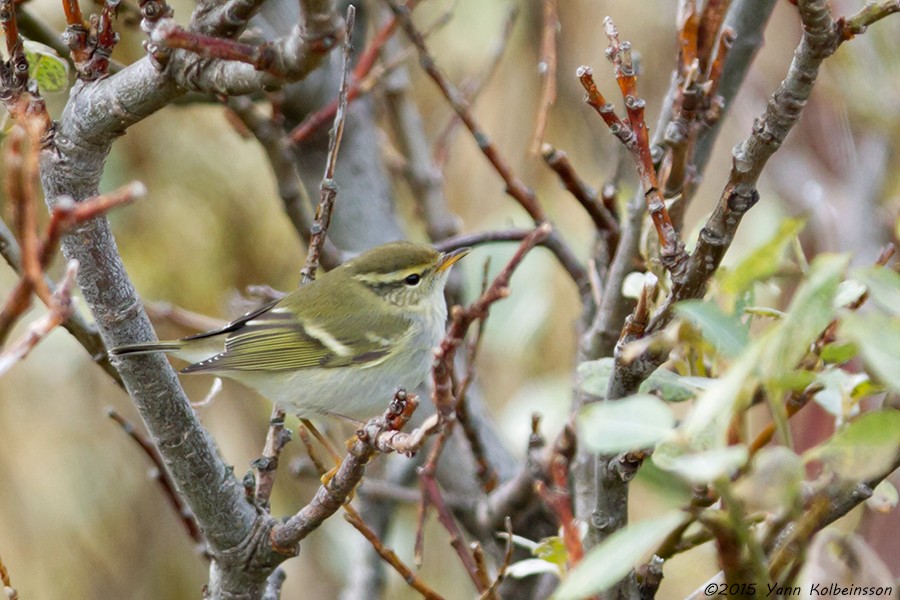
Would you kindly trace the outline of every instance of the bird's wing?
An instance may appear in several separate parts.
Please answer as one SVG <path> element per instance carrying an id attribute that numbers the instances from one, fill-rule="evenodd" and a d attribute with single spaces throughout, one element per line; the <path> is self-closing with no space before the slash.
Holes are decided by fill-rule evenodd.
<path id="1" fill-rule="evenodd" d="M 238 371 L 289 371 L 315 367 L 326 368 L 357 364 L 364 367 L 378 364 L 388 357 L 397 340 L 378 333 L 388 331 L 406 331 L 407 327 L 401 321 L 372 323 L 365 314 L 350 313 L 329 324 L 329 329 L 341 331 L 358 331 L 367 332 L 361 339 L 341 339 L 331 334 L 328 329 L 312 321 L 300 322 L 290 310 L 271 305 L 223 328 L 228 332 L 224 351 L 208 359 L 184 368 L 183 373 Z M 392 316 L 386 321 L 401 320 L 402 316 Z"/>

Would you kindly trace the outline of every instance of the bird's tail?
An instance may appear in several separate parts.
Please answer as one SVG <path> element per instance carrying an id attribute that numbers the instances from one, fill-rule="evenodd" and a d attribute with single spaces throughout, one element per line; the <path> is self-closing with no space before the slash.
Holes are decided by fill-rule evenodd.
<path id="1" fill-rule="evenodd" d="M 168 342 L 155 342 L 132 344 L 118 346 L 109 350 L 109 356 L 117 356 L 143 354 L 161 352 L 176 352 L 184 347 L 184 341 L 170 341 Z"/>

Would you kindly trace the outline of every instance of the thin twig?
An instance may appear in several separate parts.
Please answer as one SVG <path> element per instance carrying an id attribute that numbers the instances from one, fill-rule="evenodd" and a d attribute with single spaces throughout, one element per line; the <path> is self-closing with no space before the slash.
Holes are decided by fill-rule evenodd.
<path id="1" fill-rule="evenodd" d="M 193 514 L 178 492 L 174 483 L 155 445 L 135 428 L 129 421 L 113 408 L 107 408 L 107 416 L 116 422 L 122 429 L 141 449 L 154 465 L 155 469 L 155 478 L 176 514 L 177 514 L 192 540 L 203 547 L 206 555 L 206 540 Z"/>
<path id="2" fill-rule="evenodd" d="M 596 229 L 607 237 L 607 245 L 609 256 L 613 256 L 619 237 L 619 225 L 615 216 L 606 207 L 596 191 L 589 187 L 577 173 L 568 158 L 565 152 L 556 149 L 548 144 L 544 144 L 541 150 L 546 163 L 557 175 L 564 186 L 591 217 Z"/>
<path id="3" fill-rule="evenodd" d="M 301 272 L 301 279 L 303 283 L 313 280 L 320 261 L 320 255 L 331 219 L 334 203 L 338 189 L 334 177 L 338 152 L 343 134 L 347 104 L 347 90 L 352 48 L 352 34 L 355 17 L 355 7 L 351 5 L 347 8 L 346 21 L 346 29 L 343 48 L 343 64 L 337 111 L 329 138 L 329 145 L 324 175 L 320 188 L 320 199 L 311 231 L 309 249 L 305 265 Z"/>
<path id="4" fill-rule="evenodd" d="M 550 223 L 544 223 L 529 234 L 521 243 L 517 251 L 481 297 L 465 308 L 454 307 L 447 333 L 436 352 L 433 373 L 433 392 L 432 399 L 440 419 L 440 433 L 431 450 L 424 466 L 419 470 L 423 496 L 419 511 L 416 541 L 416 555 L 417 563 L 421 562 L 421 551 L 423 543 L 423 529 L 426 510 L 429 504 L 436 508 L 438 519 L 450 535 L 450 540 L 468 574 L 479 591 L 483 592 L 485 587 L 477 573 L 477 565 L 451 513 L 447 507 L 435 478 L 436 464 L 455 422 L 453 418 L 455 406 L 452 384 L 453 363 L 457 349 L 463 343 L 467 330 L 476 319 L 486 319 L 491 305 L 509 294 L 509 279 L 526 254 L 540 242 L 548 237 L 551 231 Z"/>
<path id="5" fill-rule="evenodd" d="M 7 299 L 0 313 L 0 340 L 4 339 L 13 323 L 30 305 L 31 292 L 35 290 L 34 281 L 38 280 L 49 292 L 43 271 L 50 263 L 56 254 L 62 235 L 76 226 L 102 214 L 112 208 L 135 200 L 146 195 L 146 188 L 140 182 L 132 182 L 110 193 L 94 197 L 77 204 L 61 201 L 52 210 L 51 217 L 43 240 L 38 240 L 31 217 L 23 220 L 20 235 L 23 239 L 23 244 L 21 249 L 22 277 Z M 9 179 L 10 198 L 15 198 L 18 190 Z M 23 202 L 22 207 L 31 206 L 32 202 Z M 37 271 L 37 276 L 28 270 Z"/>
<path id="6" fill-rule="evenodd" d="M 424 583 L 397 555 L 392 549 L 386 547 L 376 534 L 363 520 L 353 507 L 345 505 L 345 519 L 365 537 L 382 559 L 392 567 L 404 580 L 408 585 L 417 591 L 425 598 L 429 600 L 443 600 L 441 596 Z"/>
<path id="7" fill-rule="evenodd" d="M 594 108 L 613 133 L 628 149 L 635 163 L 644 192 L 647 209 L 656 230 L 660 245 L 660 261 L 673 275 L 682 271 L 688 258 L 682 243 L 674 227 L 662 198 L 650 147 L 648 128 L 644 119 L 645 101 L 637 95 L 636 80 L 630 42 L 620 42 L 617 31 L 609 16 L 604 21 L 606 33 L 610 43 L 607 55 L 613 64 L 616 77 L 625 104 L 626 116 L 624 120 L 616 115 L 612 105 L 606 101 L 594 82 L 591 69 L 583 66 L 578 69 L 578 77 L 587 93 L 586 102 Z"/>
<path id="8" fill-rule="evenodd" d="M 279 458 L 284 447 L 291 439 L 289 430 L 284 427 L 285 411 L 276 405 L 273 409 L 262 455 L 251 464 L 256 472 L 256 484 L 254 496 L 256 504 L 259 508 L 268 509 L 269 501 L 274 484 L 275 475 L 279 462 Z"/>
<path id="9" fill-rule="evenodd" d="M 230 110 L 259 142 L 266 154 L 268 161 L 276 180 L 278 192 L 285 210 L 292 224 L 305 242 L 309 244 L 313 224 L 312 203 L 306 188 L 298 172 L 296 157 L 292 149 L 291 142 L 284 132 L 283 126 L 274 119 L 258 110 L 251 99 L 244 97 L 232 97 L 227 99 L 227 105 Z M 339 265 L 341 261 L 340 253 L 331 240 L 326 238 L 320 250 L 320 264 L 327 269 L 331 269 Z"/>
<path id="10" fill-rule="evenodd" d="M 489 463 L 478 431 L 472 422 L 468 411 L 467 392 L 474 378 L 475 363 L 485 328 L 486 320 L 479 320 L 474 338 L 468 345 L 466 356 L 466 372 L 458 387 L 456 395 L 456 417 L 468 443 L 475 463 L 476 476 L 483 492 L 488 493 L 496 487 L 498 481 L 496 472 Z M 486 292 L 488 285 L 488 270 L 491 262 L 487 259 L 484 264 L 481 294 Z"/>
<path id="11" fill-rule="evenodd" d="M 32 349 L 54 329 L 67 319 L 74 310 L 74 303 L 70 293 L 75 284 L 75 278 L 78 267 L 78 262 L 74 260 L 68 264 L 66 274 L 57 288 L 52 294 L 48 303 L 49 312 L 29 326 L 28 330 L 17 342 L 13 343 L 0 354 L 0 377 L 17 362 L 25 358 Z"/>
<path id="12" fill-rule="evenodd" d="M 558 0 L 543 0 L 543 23 L 538 71 L 542 78 L 543 82 L 535 128 L 530 147 L 531 154 L 536 154 L 541 150 L 550 110 L 556 99 L 557 75 L 557 60 L 556 39 L 559 28 L 558 5 Z"/>
<path id="13" fill-rule="evenodd" d="M 416 405 L 413 397 L 408 397 L 402 390 L 395 395 L 394 400 L 384 414 L 369 421 L 357 434 L 355 442 L 348 446 L 348 454 L 344 458 L 333 477 L 321 485 L 313 499 L 286 522 L 276 525 L 269 534 L 273 548 L 283 554 L 292 555 L 297 552 L 297 544 L 318 527 L 341 507 L 362 479 L 367 465 L 378 452 L 372 441 L 377 440 L 385 433 L 401 430 L 411 417 Z"/>
<path id="14" fill-rule="evenodd" d="M 498 41 L 490 55 L 485 66 L 480 73 L 464 80 L 460 85 L 460 91 L 467 100 L 471 108 L 487 84 L 493 77 L 507 48 L 519 13 L 518 5 L 513 5 L 510 9 Z M 436 137 L 433 144 L 432 157 L 434 166 L 441 171 L 449 159 L 450 146 L 455 134 L 462 122 L 459 116 L 455 112 L 444 127 Z"/>
<path id="15" fill-rule="evenodd" d="M 421 67 L 438 87 L 447 101 L 459 117 L 476 141 L 480 150 L 506 185 L 506 193 L 516 200 L 532 218 L 537 226 L 549 221 L 539 203 L 533 191 L 515 174 L 510 165 L 472 115 L 469 104 L 461 93 L 438 67 L 428 49 L 423 34 L 414 26 L 408 9 L 399 5 L 393 0 L 385 0 L 399 20 L 405 32 L 417 49 Z M 588 280 L 586 271 L 569 247 L 555 230 L 551 230 L 546 244 L 555 248 L 554 253 L 575 283 L 581 288 L 587 289 Z"/>
<path id="16" fill-rule="evenodd" d="M 567 564 L 570 569 L 578 564 L 584 556 L 584 548 L 575 518 L 573 514 L 568 480 L 569 476 L 569 465 L 575 453 L 575 431 L 573 425 L 569 424 L 563 428 L 554 444 L 549 466 L 550 484 L 539 480 L 535 482 L 537 492 L 556 516 L 562 531 L 562 536 L 567 552 Z"/>
<path id="17" fill-rule="evenodd" d="M 360 53 L 353 71 L 347 94 L 347 102 L 351 103 L 358 98 L 369 92 L 376 84 L 371 76 L 380 52 L 383 47 L 396 31 L 398 22 L 394 16 L 375 33 L 365 49 Z M 338 109 L 339 100 L 335 99 L 325 106 L 309 115 L 287 135 L 292 144 L 298 144 L 306 140 L 316 131 L 326 123 L 334 119 Z M 406 5 L 412 7 L 420 0 L 410 0 Z M 381 77 L 392 69 L 386 68 L 381 71 Z"/>
<path id="18" fill-rule="evenodd" d="M 496 575 L 490 586 L 481 596 L 479 600 L 485 600 L 495 594 L 497 589 L 504 579 L 508 568 L 511 563 L 514 548 L 513 541 L 512 519 L 508 516 L 504 518 L 504 526 L 506 542 L 505 550 L 503 559 L 499 567 Z"/>

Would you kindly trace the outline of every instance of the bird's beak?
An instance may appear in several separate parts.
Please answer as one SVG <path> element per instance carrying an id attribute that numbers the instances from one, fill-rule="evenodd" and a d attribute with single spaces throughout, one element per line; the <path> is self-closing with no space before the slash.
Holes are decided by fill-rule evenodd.
<path id="1" fill-rule="evenodd" d="M 436 272 L 439 273 L 449 269 L 452 265 L 465 256 L 472 250 L 468 247 L 464 247 L 447 253 L 443 253 L 436 268 Z"/>

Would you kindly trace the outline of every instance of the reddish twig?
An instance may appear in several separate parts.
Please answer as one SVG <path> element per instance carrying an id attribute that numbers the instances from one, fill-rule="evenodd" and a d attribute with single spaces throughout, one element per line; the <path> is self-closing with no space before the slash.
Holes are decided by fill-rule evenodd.
<path id="1" fill-rule="evenodd" d="M 204 553 L 209 559 L 206 549 L 206 541 L 204 535 L 188 505 L 182 499 L 157 449 L 152 442 L 143 435 L 124 417 L 113 408 L 107 408 L 107 416 L 116 422 L 122 429 L 141 449 L 154 465 L 155 469 L 154 479 L 156 480 L 173 509 L 179 517 L 192 540 L 204 548 Z"/>
<path id="2" fill-rule="evenodd" d="M 479 433 L 472 422 L 468 411 L 467 394 L 470 385 L 474 378 L 475 363 L 483 336 L 486 322 L 484 319 L 479 319 L 475 336 L 468 345 L 465 364 L 467 365 L 466 372 L 458 387 L 456 398 L 456 417 L 470 447 L 475 465 L 476 476 L 483 492 L 488 493 L 497 486 L 497 475 L 486 457 Z M 481 293 L 485 293 L 488 286 L 488 272 L 490 261 L 486 259 L 484 266 Z"/>
<path id="3" fill-rule="evenodd" d="M 49 311 L 45 316 L 32 323 L 25 334 L 16 342 L 12 344 L 0 354 L 0 377 L 16 363 L 25 358 L 36 345 L 54 329 L 66 320 L 74 310 L 74 305 L 70 290 L 74 287 L 78 265 L 77 261 L 71 261 L 67 268 L 66 274 L 49 299 L 48 305 Z"/>
<path id="4" fill-rule="evenodd" d="M 470 106 L 474 104 L 481 92 L 496 72 L 502 58 L 509 43 L 519 11 L 518 6 L 512 5 L 504 24 L 500 37 L 485 66 L 480 73 L 463 81 L 460 86 L 461 93 L 467 100 Z M 462 120 L 455 112 L 448 122 L 436 137 L 433 146 L 432 155 L 434 166 L 440 170 L 445 166 L 449 156 L 450 143 Z"/>
<path id="5" fill-rule="evenodd" d="M 578 76 L 587 93 L 586 102 L 595 109 L 613 133 L 626 147 L 634 160 L 644 192 L 647 208 L 657 233 L 661 248 L 660 253 L 661 262 L 673 274 L 682 271 L 687 260 L 687 255 L 675 229 L 662 198 L 649 144 L 648 129 L 644 119 L 645 102 L 637 94 L 635 73 L 630 42 L 619 42 L 618 33 L 609 17 L 604 20 L 605 30 L 610 42 L 607 55 L 614 65 L 615 76 L 625 103 L 626 119 L 622 119 L 616 115 L 611 104 L 607 102 L 594 83 L 591 70 L 587 67 L 579 67 Z"/>
<path id="6" fill-rule="evenodd" d="M 548 221 L 533 191 L 515 174 L 510 165 L 472 115 L 468 101 L 437 66 L 427 47 L 424 37 L 413 23 L 408 9 L 399 5 L 394 0 L 384 0 L 399 20 L 405 32 L 418 51 L 421 67 L 438 87 L 444 97 L 474 138 L 482 153 L 505 183 L 506 193 L 516 200 L 531 217 L 537 226 Z M 587 285 L 587 274 L 584 268 L 556 231 L 551 231 L 546 243 L 555 247 L 554 253 L 572 278 L 581 287 Z"/>
<path id="7" fill-rule="evenodd" d="M 70 26 L 78 25 L 84 27 L 84 20 L 78 0 L 62 0 L 63 11 L 66 18 L 66 23 Z"/>
<path id="8" fill-rule="evenodd" d="M 441 596 L 424 583 L 397 555 L 392 549 L 386 547 L 376 534 L 362 519 L 356 510 L 349 506 L 345 505 L 345 519 L 365 537 L 383 560 L 393 568 L 404 580 L 407 584 L 418 592 L 425 598 L 429 600 L 443 600 Z"/>
<path id="9" fill-rule="evenodd" d="M 557 61 L 556 38 L 559 27 L 558 6 L 558 0 L 543 0 L 543 23 L 538 70 L 543 79 L 541 98 L 537 115 L 535 129 L 530 148 L 531 154 L 537 154 L 540 150 L 543 143 L 550 109 L 556 100 L 556 81 Z"/>
<path id="10" fill-rule="evenodd" d="M 355 66 L 347 93 L 347 102 L 351 103 L 367 91 L 363 84 L 363 80 L 368 76 L 375 64 L 382 47 L 395 32 L 398 24 L 396 18 L 391 18 L 376 33 L 365 49 L 360 53 Z M 310 114 L 287 135 L 293 144 L 297 144 L 305 140 L 312 134 L 328 122 L 333 120 L 337 112 L 340 100 L 336 98 L 324 107 Z"/>
<path id="11" fill-rule="evenodd" d="M 618 221 L 611 211 L 606 207 L 596 191 L 589 187 L 578 175 L 565 152 L 556 149 L 548 144 L 545 144 L 542 149 L 542 155 L 547 165 L 556 173 L 563 185 L 585 210 L 592 220 L 598 232 L 606 234 L 609 256 L 613 255 L 620 234 Z"/>
<path id="12" fill-rule="evenodd" d="M 63 0 L 63 9 L 66 16 L 67 26 L 62 36 L 63 42 L 69 50 L 79 78 L 86 81 L 96 80 L 107 75 L 110 67 L 110 56 L 119 39 L 113 28 L 120 0 L 106 0 L 99 15 L 92 15 L 88 24 L 84 19 L 77 0 Z"/>
<path id="13" fill-rule="evenodd" d="M 480 298 L 465 308 L 454 307 L 447 333 L 436 352 L 433 373 L 433 390 L 432 400 L 439 416 L 440 432 L 423 467 L 419 471 L 423 495 L 419 510 L 416 544 L 416 564 L 421 564 L 424 520 L 428 505 L 434 506 L 438 514 L 438 519 L 451 536 L 451 542 L 467 572 L 478 590 L 482 593 L 486 589 L 478 575 L 475 560 L 443 498 L 435 478 L 437 461 L 453 428 L 455 405 L 452 387 L 453 364 L 456 352 L 463 342 L 468 329 L 476 319 L 486 319 L 491 304 L 509 295 L 509 279 L 526 254 L 549 235 L 552 228 L 548 223 L 544 223 L 529 234 L 521 243 L 517 251 Z"/>
<path id="14" fill-rule="evenodd" d="M 549 465 L 549 471 L 550 481 L 549 485 L 539 480 L 535 482 L 536 490 L 547 506 L 556 516 L 562 531 L 563 540 L 567 550 L 568 562 L 568 567 L 572 568 L 580 562 L 584 555 L 584 549 L 579 531 L 572 510 L 572 503 L 569 491 L 569 465 L 575 453 L 575 432 L 572 425 L 566 425 L 555 442 Z"/>
<path id="15" fill-rule="evenodd" d="M 324 243 L 330 222 L 337 191 L 337 185 L 334 179 L 337 157 L 341 142 L 346 115 L 348 76 L 351 58 L 353 25 L 355 18 L 355 7 L 351 5 L 347 8 L 346 25 L 343 49 L 343 67 L 338 99 L 338 109 L 335 115 L 334 124 L 330 133 L 329 145 L 324 176 L 320 188 L 320 199 L 311 231 L 309 249 L 305 265 L 301 272 L 301 279 L 304 283 L 313 280 L 318 267 L 321 249 Z"/>
<path id="16" fill-rule="evenodd" d="M 133 182 L 111 193 L 94 197 L 77 204 L 61 201 L 53 208 L 43 241 L 37 239 L 32 216 L 19 218 L 21 227 L 23 275 L 0 311 L 0 340 L 5 339 L 13 323 L 30 305 L 32 291 L 36 290 L 44 302 L 49 305 L 49 289 L 45 281 L 43 271 L 55 256 L 62 235 L 75 226 L 102 214 L 109 209 L 132 201 L 146 194 L 146 188 L 140 182 Z M 32 212 L 37 199 L 26 197 L 21 184 L 15 184 L 17 176 L 27 180 L 28 175 L 23 173 L 8 173 L 8 193 L 19 208 L 19 213 Z M 17 166 L 11 154 L 7 163 L 11 171 Z"/>

